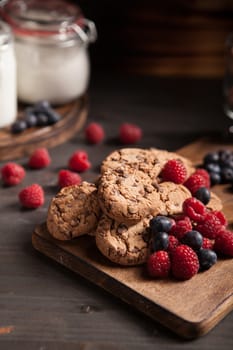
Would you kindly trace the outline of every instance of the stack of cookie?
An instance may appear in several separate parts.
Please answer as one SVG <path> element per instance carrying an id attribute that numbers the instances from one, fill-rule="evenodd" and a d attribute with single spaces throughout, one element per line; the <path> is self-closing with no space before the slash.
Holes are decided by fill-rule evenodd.
<path id="1" fill-rule="evenodd" d="M 189 190 L 184 185 L 161 181 L 160 174 L 162 169 L 169 159 L 178 159 L 183 162 L 187 170 L 188 176 L 194 172 L 195 168 L 189 160 L 175 153 L 164 150 L 153 149 L 126 148 L 112 152 L 102 163 L 100 176 L 97 184 L 85 182 L 78 186 L 64 187 L 52 200 L 48 211 L 47 222 L 48 230 L 53 237 L 60 240 L 69 240 L 84 234 L 95 235 L 97 247 L 107 258 L 116 263 L 123 265 L 138 265 L 146 262 L 149 252 L 149 241 L 148 228 L 150 219 L 157 215 L 174 215 L 182 213 L 182 207 L 184 200 L 192 196 Z M 221 210 L 221 201 L 213 194 L 208 206 L 211 209 Z"/>

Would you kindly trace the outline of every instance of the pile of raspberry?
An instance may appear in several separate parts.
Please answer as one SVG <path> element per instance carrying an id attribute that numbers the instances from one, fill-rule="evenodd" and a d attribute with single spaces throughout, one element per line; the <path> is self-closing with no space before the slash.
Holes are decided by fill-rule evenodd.
<path id="1" fill-rule="evenodd" d="M 164 278 L 170 276 L 179 280 L 187 280 L 191 278 L 199 272 L 207 270 L 213 266 L 217 261 L 218 257 L 233 257 L 233 232 L 228 229 L 228 222 L 222 211 L 210 210 L 206 207 L 210 199 L 210 180 L 208 172 L 204 169 L 197 169 L 191 176 L 187 177 L 187 171 L 183 163 L 178 160 L 170 160 L 165 165 L 160 174 L 162 181 L 171 181 L 182 184 L 190 190 L 192 196 L 184 201 L 182 215 L 168 217 L 159 215 L 151 219 L 149 229 L 151 236 L 151 252 L 147 262 L 147 271 L 150 276 L 156 278 Z"/>

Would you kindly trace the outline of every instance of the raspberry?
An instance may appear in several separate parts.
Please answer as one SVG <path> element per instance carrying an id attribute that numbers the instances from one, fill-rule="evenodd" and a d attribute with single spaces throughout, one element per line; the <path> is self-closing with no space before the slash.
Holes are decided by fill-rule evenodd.
<path id="1" fill-rule="evenodd" d="M 165 251 L 157 251 L 149 256 L 149 258 L 147 262 L 147 268 L 148 274 L 152 277 L 162 278 L 167 277 L 170 271 L 170 258 L 167 252 Z"/>
<path id="2" fill-rule="evenodd" d="M 179 244 L 179 243 L 178 239 L 174 236 L 173 235 L 169 235 L 169 243 L 167 249 L 168 252 L 171 253 L 174 251 Z"/>
<path id="3" fill-rule="evenodd" d="M 26 187 L 20 191 L 18 196 L 19 198 L 19 200 L 22 206 L 26 208 L 30 208 L 34 209 L 39 207 L 43 205 L 44 203 L 44 192 L 41 186 L 37 184 L 33 184 L 27 187 Z"/>
<path id="4" fill-rule="evenodd" d="M 200 168 L 196 170 L 194 174 L 197 174 L 202 176 L 205 181 L 205 183 L 203 187 L 210 188 L 210 177 L 208 172 L 206 172 L 208 171 L 202 168 Z"/>
<path id="5" fill-rule="evenodd" d="M 182 244 L 180 244 L 172 254 L 171 257 L 171 269 L 174 277 L 178 279 L 185 280 L 189 279 L 194 276 L 198 272 L 199 268 L 199 262 L 197 254 L 195 253 L 193 249 L 186 245 Z"/>
<path id="6" fill-rule="evenodd" d="M 82 180 L 79 174 L 76 173 L 68 170 L 63 169 L 59 171 L 58 178 L 58 183 L 60 188 L 61 188 L 73 185 L 79 185 L 82 181 Z"/>
<path id="7" fill-rule="evenodd" d="M 104 131 L 101 125 L 97 123 L 92 122 L 86 127 L 85 132 L 85 136 L 88 142 L 92 144 L 97 144 L 101 142 L 104 139 L 105 135 Z"/>
<path id="8" fill-rule="evenodd" d="M 197 224 L 196 229 L 197 230 L 205 237 L 209 238 L 210 239 L 214 239 L 218 236 L 219 232 L 225 227 L 222 225 L 222 221 L 215 215 L 215 212 L 208 212 L 205 216 L 203 221 Z"/>
<path id="9" fill-rule="evenodd" d="M 183 210 L 184 214 L 188 216 L 188 217 L 196 222 L 204 221 L 203 220 L 207 211 L 206 207 L 205 206 L 202 202 L 197 199 L 193 197 L 189 198 L 187 198 L 183 203 Z"/>
<path id="10" fill-rule="evenodd" d="M 193 196 L 196 193 L 199 188 L 203 187 L 207 187 L 206 185 L 206 181 L 204 177 L 198 173 L 194 173 L 184 182 L 184 186 L 188 188 L 192 194 Z"/>
<path id="11" fill-rule="evenodd" d="M 210 238 L 204 237 L 203 238 L 202 248 L 204 249 L 208 249 L 213 250 L 214 242 L 215 241 L 208 239 Z"/>
<path id="12" fill-rule="evenodd" d="M 41 169 L 46 167 L 51 163 L 51 159 L 47 149 L 45 148 L 39 148 L 35 150 L 31 155 L 28 162 L 29 167 L 33 169 Z"/>
<path id="13" fill-rule="evenodd" d="M 165 181 L 171 181 L 177 184 L 182 184 L 185 180 L 187 176 L 187 171 L 184 165 L 180 160 L 173 159 L 171 160 L 170 160 L 166 163 L 161 172 L 161 176 L 164 182 Z"/>
<path id="14" fill-rule="evenodd" d="M 79 150 L 75 152 L 74 152 L 70 158 L 68 164 L 68 166 L 71 170 L 79 172 L 83 172 L 87 170 L 91 167 L 91 163 L 89 162 L 87 153 L 85 151 Z"/>
<path id="15" fill-rule="evenodd" d="M 227 224 L 228 223 L 226 218 L 224 214 L 222 213 L 224 212 L 213 210 L 211 213 L 217 217 L 223 226 L 226 226 Z"/>
<path id="16" fill-rule="evenodd" d="M 233 232 L 231 231 L 226 230 L 222 230 L 222 232 L 216 237 L 214 246 L 214 250 L 219 253 L 232 257 L 233 257 Z"/>
<path id="17" fill-rule="evenodd" d="M 173 235 L 180 241 L 185 234 L 185 233 L 191 230 L 192 230 L 192 224 L 190 218 L 186 216 L 182 216 L 184 217 L 177 218 L 175 221 L 175 225 L 173 225 L 169 233 Z"/>
<path id="18" fill-rule="evenodd" d="M 141 128 L 134 124 L 127 123 L 123 123 L 120 127 L 119 132 L 119 136 L 121 143 L 126 144 L 132 144 L 136 143 L 141 140 L 142 136 L 142 132 Z"/>
<path id="19" fill-rule="evenodd" d="M 16 163 L 12 162 L 8 162 L 10 163 L 7 163 L 2 167 L 1 172 L 3 183 L 9 186 L 11 186 L 19 184 L 23 180 L 25 176 L 25 172 L 24 168 L 20 165 Z"/>

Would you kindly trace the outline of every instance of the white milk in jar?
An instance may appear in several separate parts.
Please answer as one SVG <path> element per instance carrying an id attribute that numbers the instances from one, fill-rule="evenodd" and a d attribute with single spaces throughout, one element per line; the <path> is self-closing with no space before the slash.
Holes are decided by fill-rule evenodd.
<path id="1" fill-rule="evenodd" d="M 14 47 L 12 35 L 10 27 L 4 22 L 0 21 L 0 127 L 4 127 L 9 125 L 15 121 L 17 113 L 17 107 L 16 84 L 16 64 L 15 60 Z"/>
<path id="2" fill-rule="evenodd" d="M 95 40 L 96 36 L 96 32 L 94 23 L 84 18 L 79 7 L 72 3 L 62 0 L 46 1 L 10 0 L 6 5 L 4 9 L 4 14 L 5 18 L 11 25 L 15 35 L 15 44 L 17 64 L 17 92 L 19 100 L 30 104 L 43 100 L 47 100 L 53 104 L 62 104 L 71 101 L 80 96 L 86 91 L 88 85 L 90 73 L 90 66 L 88 53 L 87 49 L 90 42 Z"/>

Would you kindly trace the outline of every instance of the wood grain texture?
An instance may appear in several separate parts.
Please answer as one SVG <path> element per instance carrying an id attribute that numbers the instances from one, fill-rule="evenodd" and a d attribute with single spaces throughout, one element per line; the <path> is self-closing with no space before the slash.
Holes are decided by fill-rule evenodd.
<path id="1" fill-rule="evenodd" d="M 222 77 L 225 69 L 225 57 L 224 47 L 226 38 L 233 29 L 233 10 L 231 1 L 200 1 L 168 0 L 160 2 L 149 0 L 134 0 L 133 5 L 131 0 L 113 2 L 103 0 L 96 2 L 86 0 L 80 2 L 85 13 L 96 22 L 99 35 L 99 39 L 91 49 L 93 53 L 93 62 L 98 68 L 108 65 L 120 71 L 125 71 L 136 74 L 144 74 L 158 76 Z"/>
<path id="2" fill-rule="evenodd" d="M 78 132 L 83 126 L 86 120 L 88 108 L 87 101 L 87 96 L 83 96 L 72 102 L 56 109 L 59 114 L 60 112 L 62 119 L 52 126 L 30 128 L 19 134 L 12 134 L 10 131 L 10 127 L 0 129 L 0 160 L 5 160 L 22 157 L 29 154 L 38 147 L 53 147 L 62 143 L 68 140 Z M 22 112 L 19 112 L 19 119 L 22 114 Z"/>
<path id="3" fill-rule="evenodd" d="M 206 272 L 200 273 L 190 280 L 181 282 L 171 279 L 155 281 L 147 278 L 143 267 L 136 267 L 124 268 L 114 265 L 101 255 L 95 245 L 93 237 L 84 236 L 70 242 L 60 242 L 53 239 L 48 233 L 45 224 L 36 227 L 32 237 L 32 243 L 34 248 L 96 284 L 131 305 L 181 336 L 187 338 L 194 338 L 205 334 L 221 321 L 223 317 L 233 309 L 233 259 L 219 259 L 218 263 Z M 210 144 L 208 140 L 203 139 L 183 148 L 178 152 L 192 159 L 197 165 L 204 153 L 210 150 L 219 149 L 220 144 Z M 233 199 L 225 186 L 216 186 L 215 191 L 223 199 L 224 211 L 230 221 L 233 214 Z"/>

